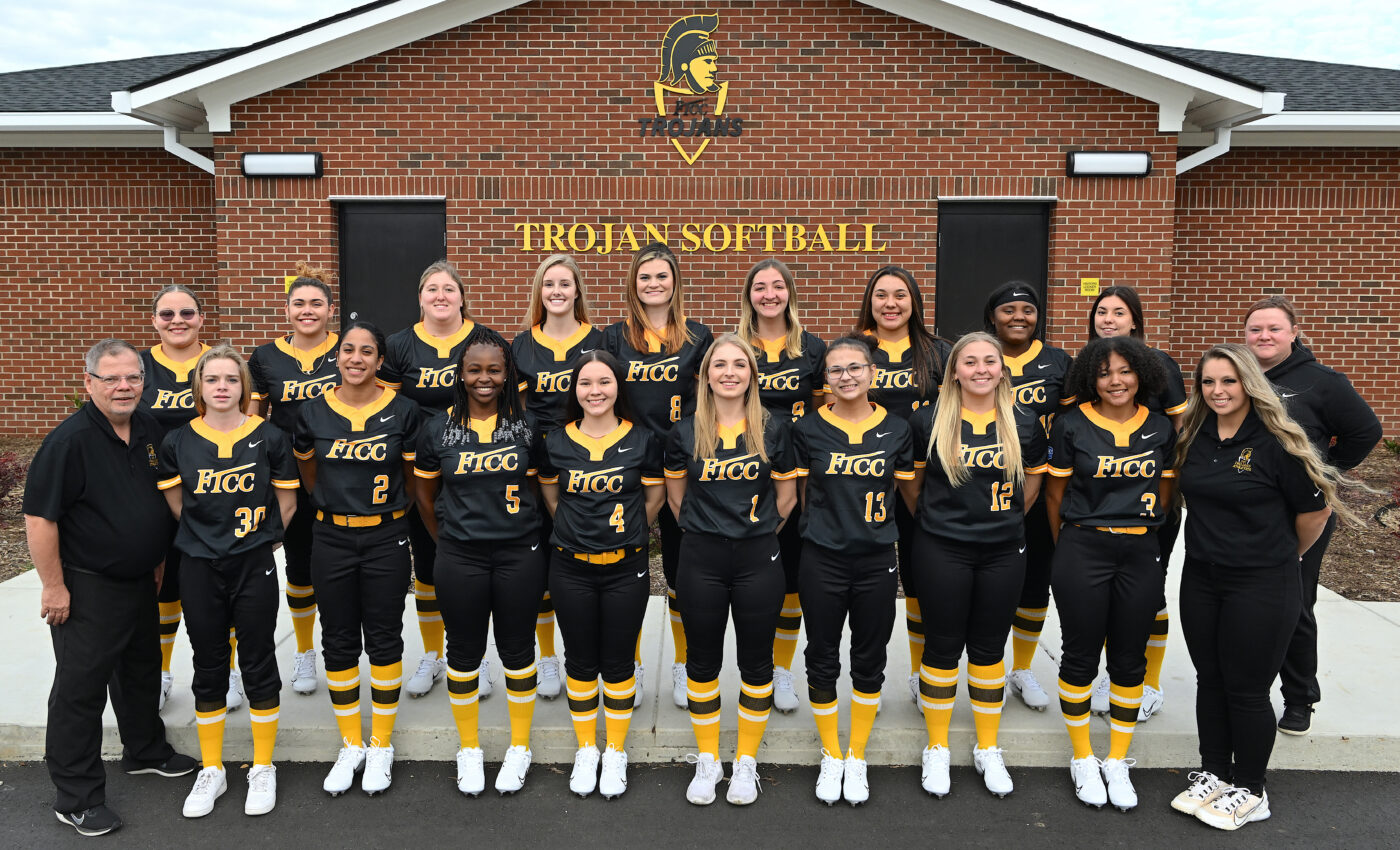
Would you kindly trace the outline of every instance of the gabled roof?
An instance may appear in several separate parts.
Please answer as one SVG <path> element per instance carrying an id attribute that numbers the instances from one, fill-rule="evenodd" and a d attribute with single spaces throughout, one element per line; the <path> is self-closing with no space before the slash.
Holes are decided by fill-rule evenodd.
<path id="1" fill-rule="evenodd" d="M 1154 49 L 1239 78 L 1251 80 L 1272 90 L 1287 92 L 1284 112 L 1375 112 L 1400 111 L 1400 70 L 1164 46 L 1155 46 Z"/>
<path id="2" fill-rule="evenodd" d="M 158 76 L 162 76 L 232 53 L 231 48 L 172 54 L 134 59 L 35 69 L 0 74 L 0 113 L 39 112 L 111 112 L 111 91 L 127 88 Z"/>

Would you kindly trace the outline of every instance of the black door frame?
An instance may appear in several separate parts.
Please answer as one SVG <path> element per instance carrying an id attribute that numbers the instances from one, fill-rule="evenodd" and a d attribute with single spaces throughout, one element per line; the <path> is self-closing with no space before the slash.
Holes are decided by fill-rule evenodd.
<path id="1" fill-rule="evenodd" d="M 983 214 L 1029 214 L 1036 210 L 1042 220 L 1041 232 L 1045 247 L 1044 260 L 1037 274 L 1029 275 L 1028 283 L 1035 289 L 1041 300 L 1041 318 L 1037 326 L 1037 338 L 1044 338 L 1049 310 L 1048 287 L 1051 243 L 1050 230 L 1055 206 L 1058 199 L 1052 197 L 999 198 L 940 198 L 938 202 L 938 247 L 935 276 L 935 332 L 941 332 L 941 316 L 948 314 L 942 309 L 947 303 L 942 299 L 956 297 L 955 293 L 942 285 L 946 271 L 944 245 L 944 215 L 954 210 L 963 212 L 974 209 Z M 977 304 L 980 315 L 981 302 Z M 948 335 L 950 341 L 956 335 Z"/>

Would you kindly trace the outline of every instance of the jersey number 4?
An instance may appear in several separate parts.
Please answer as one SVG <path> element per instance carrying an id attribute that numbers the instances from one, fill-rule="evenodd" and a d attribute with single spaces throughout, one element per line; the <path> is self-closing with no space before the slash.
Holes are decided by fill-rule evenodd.
<path id="1" fill-rule="evenodd" d="M 614 528 L 617 533 L 625 533 L 625 522 L 624 507 L 622 503 L 617 503 L 609 519 L 609 524 Z"/>

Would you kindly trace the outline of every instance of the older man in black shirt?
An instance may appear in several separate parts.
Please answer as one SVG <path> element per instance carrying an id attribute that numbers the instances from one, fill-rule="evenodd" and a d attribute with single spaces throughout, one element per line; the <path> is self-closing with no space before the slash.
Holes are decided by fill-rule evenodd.
<path id="1" fill-rule="evenodd" d="M 42 583 L 41 615 L 50 626 L 57 667 L 48 704 L 46 759 L 57 791 L 55 815 L 84 835 L 100 835 L 120 827 L 122 821 L 105 806 L 105 773 L 101 762 L 102 720 L 108 686 L 124 747 L 123 770 L 179 777 L 198 766 L 194 759 L 174 752 L 158 714 L 160 659 L 156 590 L 173 519 L 156 485 L 159 427 L 149 413 L 137 409 L 144 377 L 138 353 L 130 344 L 109 338 L 87 352 L 85 384 L 91 400 L 46 436 L 29 469 L 23 503 L 30 553 Z"/>

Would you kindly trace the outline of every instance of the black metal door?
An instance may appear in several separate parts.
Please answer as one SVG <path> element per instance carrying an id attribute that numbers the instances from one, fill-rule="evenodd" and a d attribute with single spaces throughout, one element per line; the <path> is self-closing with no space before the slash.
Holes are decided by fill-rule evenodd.
<path id="1" fill-rule="evenodd" d="M 983 310 L 987 296 L 998 287 L 1012 280 L 1023 281 L 1033 286 L 1045 306 L 1048 275 L 1048 234 L 1051 204 L 1047 202 L 940 202 L 939 209 L 935 318 L 936 331 L 951 341 L 970 331 L 983 330 Z M 1043 338 L 1045 322 L 1042 317 L 1037 334 Z"/>
<path id="2" fill-rule="evenodd" d="M 341 314 L 344 323 L 359 319 L 371 321 L 387 335 L 416 323 L 420 316 L 416 293 L 419 278 L 424 268 L 446 256 L 446 206 L 444 201 L 416 201 L 347 201 L 339 203 Z"/>

